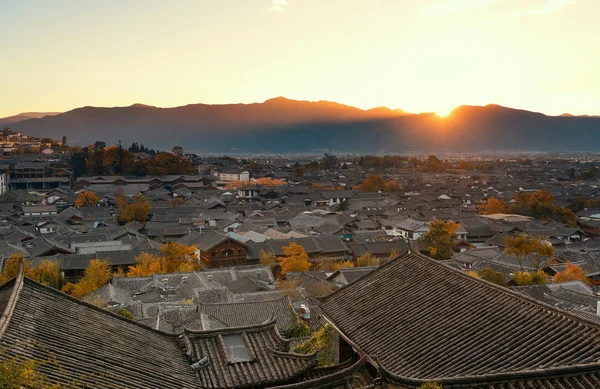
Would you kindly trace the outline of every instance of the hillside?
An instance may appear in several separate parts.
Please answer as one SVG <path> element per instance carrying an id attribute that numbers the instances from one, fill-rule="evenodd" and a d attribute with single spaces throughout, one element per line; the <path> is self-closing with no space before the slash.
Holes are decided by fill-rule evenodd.
<path id="1" fill-rule="evenodd" d="M 167 151 L 175 145 L 183 145 L 187 151 L 224 153 L 236 151 L 240 153 L 281 152 L 319 152 L 324 150 L 365 153 L 379 152 L 492 151 L 596 151 L 600 142 L 600 118 L 577 116 L 551 116 L 493 105 L 457 107 L 446 119 L 433 114 L 412 114 L 383 107 L 367 110 L 326 101 L 312 102 L 291 100 L 279 97 L 262 103 L 219 105 L 196 104 L 172 108 L 160 108 L 137 104 L 127 107 L 104 108 L 84 107 L 54 116 L 16 122 L 10 126 L 16 130 L 37 136 L 48 136 L 56 138 L 66 135 L 70 144 L 86 145 L 100 139 L 112 145 L 120 139 L 126 146 L 135 141 L 149 147 Z"/>
<path id="2" fill-rule="evenodd" d="M 54 116 L 60 114 L 60 112 L 27 112 L 25 113 L 21 113 L 17 115 L 12 116 L 3 118 L 0 118 L 0 126 L 4 127 L 12 124 L 18 122 L 30 119 L 37 118 L 41 118 L 47 116 Z"/>

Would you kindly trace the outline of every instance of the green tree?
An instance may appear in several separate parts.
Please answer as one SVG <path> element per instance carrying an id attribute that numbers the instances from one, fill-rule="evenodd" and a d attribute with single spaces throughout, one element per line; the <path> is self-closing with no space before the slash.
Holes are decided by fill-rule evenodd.
<path id="1" fill-rule="evenodd" d="M 430 223 L 428 231 L 422 236 L 421 240 L 423 244 L 429 251 L 431 257 L 438 260 L 445 260 L 451 258 L 453 254 L 453 249 L 455 245 L 456 233 L 459 227 L 457 224 L 451 221 L 446 222 L 436 219 Z"/>

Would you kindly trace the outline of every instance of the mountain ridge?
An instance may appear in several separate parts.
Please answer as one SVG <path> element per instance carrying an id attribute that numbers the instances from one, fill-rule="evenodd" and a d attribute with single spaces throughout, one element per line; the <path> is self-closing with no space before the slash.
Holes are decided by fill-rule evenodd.
<path id="1" fill-rule="evenodd" d="M 409 113 L 399 109 L 377 107 L 366 110 L 330 101 L 305 101 L 277 97 L 260 103 L 240 104 L 193 104 L 169 108 L 161 108 L 137 103 L 127 107 L 81 107 L 53 116 L 29 119 L 13 123 L 12 128 L 35 136 L 68 137 L 70 144 L 88 145 L 99 139 L 113 145 L 120 139 L 125 144 L 142 143 L 147 147 L 169 150 L 175 145 L 183 145 L 188 151 L 209 152 L 225 152 L 234 150 L 241 153 L 294 152 L 311 152 L 325 150 L 362 153 L 385 152 L 419 152 L 452 151 L 462 152 L 506 150 L 523 151 L 595 151 L 600 145 L 600 118 L 589 116 L 554 116 L 492 104 L 484 106 L 462 105 L 443 118 L 433 113 Z"/>

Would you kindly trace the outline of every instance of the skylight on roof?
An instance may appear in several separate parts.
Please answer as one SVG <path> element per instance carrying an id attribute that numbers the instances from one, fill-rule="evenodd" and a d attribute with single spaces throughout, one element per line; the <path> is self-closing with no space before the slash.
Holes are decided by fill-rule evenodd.
<path id="1" fill-rule="evenodd" d="M 241 335 L 242 334 L 234 334 L 232 335 L 224 335 L 223 338 L 226 348 L 228 356 L 229 362 L 234 363 L 242 362 L 246 362 L 251 360 L 248 351 Z"/>

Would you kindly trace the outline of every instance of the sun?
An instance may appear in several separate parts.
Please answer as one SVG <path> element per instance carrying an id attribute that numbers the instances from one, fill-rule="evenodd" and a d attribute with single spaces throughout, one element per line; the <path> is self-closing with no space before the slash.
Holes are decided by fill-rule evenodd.
<path id="1" fill-rule="evenodd" d="M 453 111 L 455 107 L 451 106 L 453 107 L 448 107 L 440 108 L 435 110 L 436 115 L 442 118 L 446 118 L 446 117 L 450 116 Z"/>

